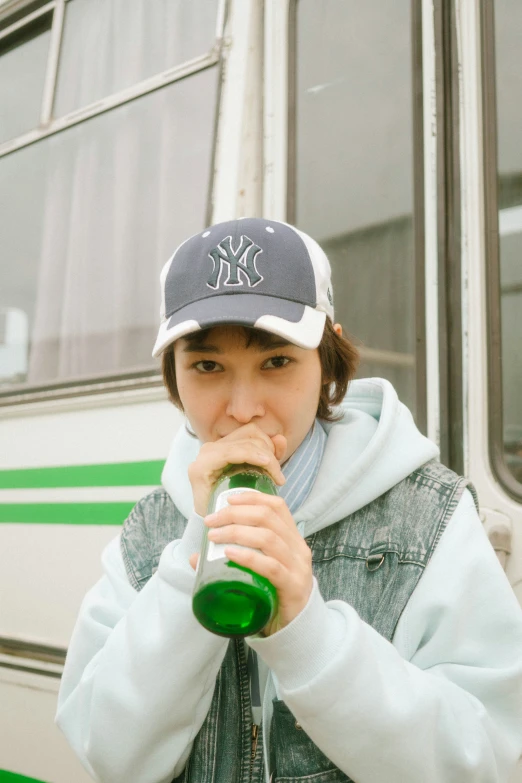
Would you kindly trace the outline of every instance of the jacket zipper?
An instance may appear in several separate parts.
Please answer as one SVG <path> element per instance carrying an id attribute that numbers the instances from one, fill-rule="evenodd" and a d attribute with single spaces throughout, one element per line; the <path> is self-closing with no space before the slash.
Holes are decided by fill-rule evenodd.
<path id="1" fill-rule="evenodd" d="M 252 726 L 252 731 L 251 738 L 252 736 L 251 757 L 251 772 L 250 774 L 252 778 L 254 761 L 256 756 L 258 739 L 259 727 L 257 724 L 253 723 Z"/>

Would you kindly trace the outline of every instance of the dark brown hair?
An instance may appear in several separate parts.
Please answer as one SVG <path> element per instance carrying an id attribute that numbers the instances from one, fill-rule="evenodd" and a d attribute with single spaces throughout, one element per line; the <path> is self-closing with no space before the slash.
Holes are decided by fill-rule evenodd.
<path id="1" fill-rule="evenodd" d="M 345 396 L 350 381 L 355 375 L 359 361 L 359 354 L 356 347 L 343 333 L 342 337 L 336 333 L 329 318 L 327 318 L 322 338 L 318 348 L 322 372 L 322 385 L 316 417 L 333 423 L 342 417 L 334 414 L 332 407 L 339 404 Z M 171 402 L 183 412 L 183 408 L 177 386 L 175 369 L 174 344 L 170 344 L 164 351 L 162 357 L 162 371 L 164 382 Z M 269 349 L 274 337 L 271 333 L 251 327 L 239 327 L 244 332 L 246 347 L 254 346 Z M 195 347 L 203 345 L 211 329 L 209 328 L 188 335 L 184 338 Z"/>

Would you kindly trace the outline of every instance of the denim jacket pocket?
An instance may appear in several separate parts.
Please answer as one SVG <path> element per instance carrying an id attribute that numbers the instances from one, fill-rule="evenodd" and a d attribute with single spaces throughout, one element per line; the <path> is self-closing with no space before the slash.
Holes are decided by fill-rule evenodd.
<path id="1" fill-rule="evenodd" d="M 273 703 L 273 713 L 270 732 L 270 744 L 273 773 L 272 779 L 273 783 L 353 783 L 349 777 L 334 765 L 332 761 L 317 747 L 300 726 L 297 720 L 283 701 L 274 698 Z"/>

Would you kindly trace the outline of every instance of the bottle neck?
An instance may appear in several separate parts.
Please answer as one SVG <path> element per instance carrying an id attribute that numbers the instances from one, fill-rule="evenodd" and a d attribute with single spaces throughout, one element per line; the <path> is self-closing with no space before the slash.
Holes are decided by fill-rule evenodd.
<path id="1" fill-rule="evenodd" d="M 255 466 L 248 463 L 244 463 L 240 464 L 231 464 L 224 468 L 220 477 L 230 477 L 242 473 L 253 474 L 263 476 L 269 476 L 268 472 L 263 468 L 259 466 Z"/>

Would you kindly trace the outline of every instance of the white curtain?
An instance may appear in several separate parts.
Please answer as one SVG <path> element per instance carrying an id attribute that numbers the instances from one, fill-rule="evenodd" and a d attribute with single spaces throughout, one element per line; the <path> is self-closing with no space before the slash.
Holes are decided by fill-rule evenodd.
<path id="1" fill-rule="evenodd" d="M 70 0 L 67 4 L 56 97 L 54 109 L 55 116 L 61 116 L 209 51 L 215 41 L 215 31 L 217 0 L 114 0 Z"/>
<path id="2" fill-rule="evenodd" d="M 154 365 L 150 356 L 159 314 L 159 270 L 180 240 L 204 226 L 208 192 L 217 80 L 215 68 L 189 77 L 50 137 L 45 143 L 48 174 L 45 193 L 43 229 L 28 378 L 30 384 L 143 369 Z M 65 33 L 73 36 L 82 56 L 67 57 L 67 36 L 61 63 L 62 72 L 57 103 L 68 110 L 151 74 L 151 47 L 179 54 L 179 40 L 187 34 L 187 3 L 166 0 L 73 0 L 67 6 L 76 9 L 77 30 L 66 26 Z M 205 4 L 214 24 L 215 2 L 188 5 L 193 8 L 195 22 Z M 168 61 L 163 54 L 155 60 L 165 66 Z"/>

